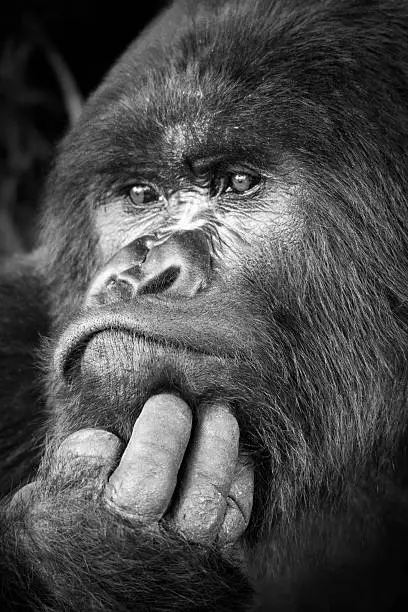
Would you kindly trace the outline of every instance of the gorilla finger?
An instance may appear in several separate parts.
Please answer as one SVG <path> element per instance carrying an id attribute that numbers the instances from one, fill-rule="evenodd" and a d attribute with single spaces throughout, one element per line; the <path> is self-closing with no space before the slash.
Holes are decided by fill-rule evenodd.
<path id="1" fill-rule="evenodd" d="M 180 493 L 170 520 L 177 529 L 183 532 L 186 537 L 199 543 L 208 544 L 215 540 L 223 522 L 227 506 L 227 497 L 231 487 L 238 458 L 239 432 L 238 424 L 235 418 L 225 406 L 216 405 L 206 407 L 201 416 L 194 439 L 186 470 L 186 474 L 180 489 Z"/>
<path id="2" fill-rule="evenodd" d="M 217 538 L 217 542 L 221 545 L 225 545 L 235 542 L 244 532 L 248 525 L 252 510 L 254 486 L 254 476 L 252 466 L 247 463 L 239 462 L 227 500 L 227 508 L 222 526 Z"/>
<path id="3" fill-rule="evenodd" d="M 102 472 L 106 474 L 106 478 L 118 460 L 122 449 L 122 444 L 118 437 L 106 430 L 86 428 L 75 432 L 67 437 L 59 447 L 55 455 L 53 467 L 53 471 L 59 473 L 64 471 L 67 475 L 72 472 L 77 472 L 78 468 L 78 461 L 87 465 L 94 465 L 103 468 Z"/>
<path id="4" fill-rule="evenodd" d="M 122 444 L 118 437 L 105 430 L 86 428 L 75 432 L 67 437 L 60 445 L 54 455 L 50 475 L 59 478 L 64 477 L 76 480 L 80 479 L 79 465 L 84 468 L 97 467 L 99 475 L 106 479 L 118 461 L 122 450 Z M 35 481 L 24 486 L 16 492 L 9 502 L 9 510 L 13 511 L 19 507 L 34 503 L 39 483 Z"/>
<path id="5" fill-rule="evenodd" d="M 124 452 L 119 465 L 110 478 L 105 493 L 108 503 L 118 511 L 141 519 L 147 522 L 152 522 L 160 519 L 170 503 L 177 481 L 177 475 L 190 437 L 192 422 L 192 414 L 187 404 L 178 397 L 170 394 L 161 394 L 152 397 L 147 401 L 134 427 L 130 441 Z"/>

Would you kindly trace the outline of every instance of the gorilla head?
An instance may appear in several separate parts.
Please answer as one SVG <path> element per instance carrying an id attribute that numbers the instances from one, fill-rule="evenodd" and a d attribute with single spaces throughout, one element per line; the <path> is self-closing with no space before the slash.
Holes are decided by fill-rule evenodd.
<path id="1" fill-rule="evenodd" d="M 389 448 L 404 426 L 406 325 L 403 306 L 407 296 L 406 165 L 401 143 L 407 136 L 402 108 L 408 92 L 405 84 L 393 84 L 405 48 L 379 33 L 380 11 L 365 21 L 366 34 L 362 44 L 359 24 L 360 10 L 321 5 L 292 8 L 259 1 L 252 6 L 254 26 L 247 23 L 248 2 L 194 3 L 181 4 L 162 18 L 167 30 L 153 29 L 132 45 L 88 103 L 76 128 L 66 138 L 49 184 L 43 240 L 46 249 L 57 342 L 50 371 L 58 403 L 65 408 L 56 412 L 54 431 L 59 439 L 83 426 L 108 428 L 127 441 L 144 401 L 163 389 L 179 393 L 197 413 L 207 401 L 227 402 L 240 424 L 242 450 L 255 462 L 257 504 L 253 515 L 290 523 L 295 513 L 340 498 L 343 488 L 385 464 Z M 189 11 L 194 13 L 194 31 L 187 27 Z"/>

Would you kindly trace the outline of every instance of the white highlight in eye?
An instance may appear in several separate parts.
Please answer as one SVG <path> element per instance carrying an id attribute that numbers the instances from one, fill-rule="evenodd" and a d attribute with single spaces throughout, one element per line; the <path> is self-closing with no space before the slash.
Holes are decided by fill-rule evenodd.
<path id="1" fill-rule="evenodd" d="M 140 205 L 148 201 L 146 198 L 151 190 L 148 186 L 142 185 L 135 185 L 131 187 L 129 193 L 129 197 L 132 203 L 136 205 Z"/>
<path id="2" fill-rule="evenodd" d="M 251 175 L 244 173 L 237 173 L 231 176 L 231 186 L 235 191 L 239 192 L 243 192 L 247 191 L 251 188 L 252 184 Z"/>

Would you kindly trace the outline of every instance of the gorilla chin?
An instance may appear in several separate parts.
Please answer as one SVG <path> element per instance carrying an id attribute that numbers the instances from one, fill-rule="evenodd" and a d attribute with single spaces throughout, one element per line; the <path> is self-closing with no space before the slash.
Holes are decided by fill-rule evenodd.
<path id="1" fill-rule="evenodd" d="M 95 404 L 98 408 L 95 414 L 104 415 L 98 426 L 120 426 L 120 433 L 127 439 L 133 425 L 147 399 L 157 393 L 168 391 L 178 394 L 189 403 L 194 411 L 202 404 L 215 399 L 224 400 L 232 396 L 239 365 L 241 370 L 245 369 L 243 355 L 231 337 L 227 338 L 225 332 L 201 333 L 199 328 L 192 329 L 189 324 L 176 331 L 171 329 L 171 312 L 165 301 L 143 296 L 128 305 L 102 307 L 85 313 L 69 325 L 58 341 L 54 355 L 56 382 L 67 394 L 74 386 L 81 395 L 81 400 Z"/>

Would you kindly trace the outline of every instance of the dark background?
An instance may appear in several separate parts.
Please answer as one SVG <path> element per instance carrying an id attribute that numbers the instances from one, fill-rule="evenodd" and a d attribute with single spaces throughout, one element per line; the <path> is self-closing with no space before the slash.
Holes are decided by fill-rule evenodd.
<path id="1" fill-rule="evenodd" d="M 45 177 L 48 171 L 56 144 L 67 129 L 79 104 L 98 84 L 109 67 L 152 17 L 166 4 L 165 0 L 97 2 L 75 0 L 23 2 L 10 0 L 0 5 L 0 255 L 22 252 L 31 249 L 35 241 L 38 206 Z"/>

